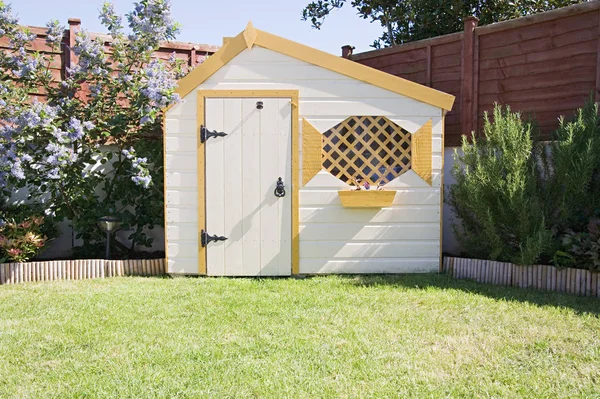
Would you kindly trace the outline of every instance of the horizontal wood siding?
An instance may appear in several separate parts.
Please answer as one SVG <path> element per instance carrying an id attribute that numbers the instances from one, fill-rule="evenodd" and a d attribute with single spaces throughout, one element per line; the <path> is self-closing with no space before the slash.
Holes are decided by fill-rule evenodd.
<path id="1" fill-rule="evenodd" d="M 493 103 L 508 104 L 514 110 L 536 118 L 546 140 L 558 126 L 558 117 L 563 116 L 570 117 L 578 107 L 582 106 L 591 93 L 600 93 L 600 66 L 598 62 L 600 2 L 590 2 L 514 20 L 475 28 L 472 44 L 473 61 L 472 88 L 466 77 L 462 59 L 467 41 L 463 32 L 411 43 L 386 49 L 353 55 L 351 59 L 369 66 L 424 84 L 430 83 L 415 74 L 422 70 L 431 70 L 431 87 L 457 96 L 454 107 L 446 117 L 445 146 L 459 146 L 461 134 L 469 134 L 469 127 L 481 131 L 484 112 L 493 110 Z M 463 107 L 468 107 L 466 120 L 460 120 Z M 430 48 L 430 58 L 423 58 L 427 53 Z M 417 66 L 410 65 L 412 60 Z M 474 100 L 469 103 L 467 97 Z"/>
<path id="2" fill-rule="evenodd" d="M 45 261 L 18 263 L 8 263 L 0 264 L 0 285 L 47 281 L 92 279 L 121 276 L 160 276 L 166 274 L 165 259 L 118 260 L 91 259 L 86 260 Z"/>
<path id="3" fill-rule="evenodd" d="M 171 273 L 184 274 L 198 274 L 198 207 L 205 204 L 198 204 L 197 191 L 197 143 L 198 131 L 196 117 L 197 100 L 195 91 L 167 112 L 165 124 L 166 195 L 165 199 L 166 207 L 166 249 L 168 260 L 167 271 Z"/>
<path id="4" fill-rule="evenodd" d="M 304 118 L 321 133 L 350 116 L 371 115 L 383 115 L 413 133 L 431 119 L 433 126 L 433 187 L 429 185 L 411 171 L 390 182 L 387 187 L 398 191 L 393 204 L 388 208 L 360 209 L 342 208 L 337 192 L 349 186 L 323 170 L 300 189 L 300 274 L 338 273 L 392 273 L 437 271 L 439 267 L 440 188 L 442 164 L 442 121 L 440 109 L 263 48 L 256 47 L 244 51 L 200 86 L 198 90 L 299 90 L 299 126 Z M 185 122 L 175 122 L 180 117 L 195 122 L 196 91 L 185 97 L 185 102 L 171 109 L 167 115 L 167 226 L 169 267 L 170 272 L 197 273 L 194 255 L 196 239 L 189 240 L 184 237 L 192 233 L 197 212 L 193 209 L 196 200 L 181 191 L 192 192 L 196 185 L 196 177 L 188 163 L 195 165 L 194 148 L 179 144 L 184 140 L 191 144 L 191 136 Z M 412 66 L 411 73 L 415 76 L 424 73 L 424 62 Z M 427 54 L 418 51 L 409 56 L 408 64 Z"/>
<path id="5" fill-rule="evenodd" d="M 541 265 L 522 266 L 509 263 L 484 260 L 449 257 L 444 257 L 443 264 L 443 270 L 455 279 L 469 279 L 490 284 L 523 288 L 531 288 L 568 293 L 573 295 L 595 297 L 600 297 L 600 273 L 582 269 L 564 268 L 560 269 L 553 266 Z"/>

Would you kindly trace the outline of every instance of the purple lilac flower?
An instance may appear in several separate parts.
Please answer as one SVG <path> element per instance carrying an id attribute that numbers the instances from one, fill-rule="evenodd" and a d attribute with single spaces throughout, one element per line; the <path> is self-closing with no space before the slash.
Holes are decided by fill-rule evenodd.
<path id="1" fill-rule="evenodd" d="M 19 115 L 18 120 L 21 127 L 35 128 L 42 123 L 42 118 L 32 109 L 27 109 Z"/>
<path id="2" fill-rule="evenodd" d="M 95 65 L 104 61 L 104 51 L 99 42 L 92 40 L 91 36 L 85 31 L 83 30 L 78 32 L 75 39 L 74 53 L 79 57 L 79 71 L 86 71 Z"/>
<path id="3" fill-rule="evenodd" d="M 69 132 L 64 131 L 55 127 L 53 127 L 51 134 L 56 139 L 58 143 L 63 144 L 69 143 L 70 139 L 69 136 Z"/>
<path id="4" fill-rule="evenodd" d="M 133 12 L 127 14 L 129 25 L 134 35 L 130 35 L 130 39 L 134 40 L 136 35 L 140 35 L 152 40 L 152 44 L 158 44 L 158 42 L 165 40 L 173 39 L 179 31 L 179 27 L 174 21 L 171 15 L 171 6 L 169 0 L 148 0 L 146 3 L 138 2 L 134 3 L 135 7 Z"/>
<path id="5" fill-rule="evenodd" d="M 84 135 L 84 128 L 82 125 L 81 121 L 80 121 L 76 118 L 71 118 L 68 125 L 69 129 L 69 138 L 73 141 L 75 141 L 81 139 Z"/>
<path id="6" fill-rule="evenodd" d="M 46 23 L 47 30 L 46 43 L 52 47 L 59 45 L 62 41 L 65 29 L 63 26 L 61 26 L 57 20 L 53 20 Z"/>
<path id="7" fill-rule="evenodd" d="M 159 107 L 163 107 L 171 103 L 176 96 L 173 92 L 177 85 L 177 83 L 172 73 L 168 70 L 163 63 L 155 59 L 148 64 L 144 70 L 145 76 L 145 88 L 141 89 L 141 93 Z"/>
<path id="8" fill-rule="evenodd" d="M 38 69 L 41 65 L 39 61 L 36 57 L 30 56 L 15 55 L 13 58 L 13 62 L 14 68 L 12 71 L 16 78 L 20 78 L 27 79 L 31 79 L 35 78 L 35 74 Z"/>
<path id="9" fill-rule="evenodd" d="M 49 171 L 48 172 L 47 177 L 50 179 L 55 180 L 60 179 L 60 172 L 59 168 L 54 168 Z"/>
<path id="10" fill-rule="evenodd" d="M 151 106 L 144 107 L 141 112 L 141 117 L 140 124 L 142 125 L 154 121 L 153 108 L 162 108 L 179 101 L 180 97 L 175 91 L 177 84 L 174 74 L 166 68 L 164 64 L 154 58 L 143 70 L 144 76 L 143 87 L 139 92 L 150 101 Z"/>
<path id="11" fill-rule="evenodd" d="M 120 80 L 125 83 L 128 83 L 132 81 L 133 80 L 133 76 L 128 74 L 123 74 L 121 75 L 120 76 Z"/>
<path id="12" fill-rule="evenodd" d="M 4 27 L 8 25 L 15 25 L 18 23 L 18 19 L 12 15 L 11 5 L 9 4 L 3 4 L 1 5 L 0 6 L 0 28 Z M 5 33 L 0 33 L 0 34 L 4 34 Z"/>
<path id="13" fill-rule="evenodd" d="M 25 128 L 36 128 L 40 127 L 45 128 L 50 128 L 57 116 L 58 110 L 57 108 L 44 103 L 42 103 L 35 99 L 29 108 L 25 108 L 17 117 L 10 121 L 22 129 Z"/>
<path id="14" fill-rule="evenodd" d="M 90 93 L 91 97 L 96 97 L 101 94 L 101 90 L 102 88 L 101 84 L 97 83 L 98 84 L 93 84 L 89 85 Z"/>
<path id="15" fill-rule="evenodd" d="M 118 32 L 123 29 L 122 22 L 122 17 L 117 14 L 114 8 L 114 5 L 108 2 L 104 2 L 102 8 L 99 18 L 102 24 L 106 27 L 112 32 Z"/>
<path id="16" fill-rule="evenodd" d="M 136 185 L 141 186 L 144 188 L 148 188 L 150 185 L 152 181 L 150 176 L 148 175 L 139 176 L 141 175 L 134 175 L 136 176 L 132 176 L 132 180 Z"/>
<path id="17" fill-rule="evenodd" d="M 144 115 L 140 120 L 140 125 L 144 125 L 153 121 L 154 119 L 149 115 Z"/>
<path id="18" fill-rule="evenodd" d="M 135 150 L 131 147 L 131 148 L 122 150 L 122 154 L 126 156 L 126 158 L 130 160 L 134 158 L 135 156 Z"/>
<path id="19" fill-rule="evenodd" d="M 135 168 L 139 168 L 141 164 L 143 164 L 147 163 L 147 158 L 143 157 L 145 158 L 137 158 L 133 159 L 132 164 L 133 167 Z"/>
<path id="20" fill-rule="evenodd" d="M 71 148 L 53 143 L 49 143 L 45 148 L 50 154 L 50 155 L 46 157 L 46 163 L 56 166 L 67 166 L 73 164 L 77 159 L 77 155 Z"/>
<path id="21" fill-rule="evenodd" d="M 19 29 L 14 32 L 14 34 L 12 38 L 11 37 L 10 45 L 12 48 L 21 47 L 26 43 L 32 41 L 36 39 L 37 35 L 27 31 L 25 30 Z"/>
<path id="22" fill-rule="evenodd" d="M 82 71 L 82 67 L 81 66 L 76 64 L 72 67 L 67 67 L 66 70 L 69 75 L 74 75 Z"/>
<path id="23" fill-rule="evenodd" d="M 20 180 L 24 179 L 25 175 L 20 161 L 14 161 L 11 167 L 11 174 L 16 178 Z"/>

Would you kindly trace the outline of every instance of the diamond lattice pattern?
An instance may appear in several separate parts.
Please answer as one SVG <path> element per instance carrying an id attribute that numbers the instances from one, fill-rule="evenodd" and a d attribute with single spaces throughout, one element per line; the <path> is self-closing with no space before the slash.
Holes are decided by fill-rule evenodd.
<path id="1" fill-rule="evenodd" d="M 411 169 L 411 134 L 385 117 L 377 116 L 354 116 L 348 118 L 323 134 L 322 166 L 327 171 L 341 180 L 350 183 L 359 177 L 373 185 L 380 183 L 386 184 Z"/>

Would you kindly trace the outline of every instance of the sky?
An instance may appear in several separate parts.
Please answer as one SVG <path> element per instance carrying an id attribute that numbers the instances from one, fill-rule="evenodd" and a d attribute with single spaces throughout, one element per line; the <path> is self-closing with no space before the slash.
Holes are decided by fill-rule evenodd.
<path id="1" fill-rule="evenodd" d="M 321 30 L 312 29 L 310 22 L 301 21 L 301 11 L 310 0 L 171 0 L 173 18 L 182 25 L 181 33 L 176 40 L 204 44 L 221 45 L 223 36 L 235 36 L 244 29 L 250 19 L 256 28 L 269 32 L 336 55 L 341 55 L 341 46 L 348 44 L 356 47 L 355 53 L 371 50 L 370 46 L 376 38 L 381 35 L 382 29 L 378 23 L 372 23 L 359 17 L 354 9 L 348 5 L 330 15 L 326 20 Z M 50 19 L 56 19 L 66 26 L 68 18 L 81 18 L 82 28 L 92 32 L 105 32 L 97 17 L 103 0 L 8 0 L 23 25 L 42 26 Z M 133 0 L 112 0 L 118 13 L 124 14 L 132 8 Z"/>

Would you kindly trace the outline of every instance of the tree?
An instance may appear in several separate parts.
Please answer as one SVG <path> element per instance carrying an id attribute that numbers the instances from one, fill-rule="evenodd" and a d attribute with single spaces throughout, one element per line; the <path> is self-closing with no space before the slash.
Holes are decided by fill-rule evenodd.
<path id="1" fill-rule="evenodd" d="M 105 50 L 105 39 L 96 40 L 86 31 L 77 32 L 72 50 L 79 60 L 67 70 L 67 75 L 61 80 L 52 75 L 50 67 L 54 60 L 51 52 L 34 51 L 30 43 L 37 37 L 18 24 L 18 20 L 12 15 L 10 6 L 0 1 L 0 38 L 8 38 L 10 50 L 0 53 L 0 188 L 6 197 L 18 189 L 27 190 L 30 201 L 44 204 L 48 211 L 59 220 L 66 218 L 72 221 L 75 231 L 89 248 L 103 239 L 96 225 L 98 217 L 109 213 L 122 217 L 124 228 L 132 231 L 130 248 L 120 247 L 124 251 L 133 251 L 137 245 L 150 246 L 153 242 L 143 231 L 162 223 L 162 149 L 160 138 L 161 109 L 178 101 L 179 97 L 175 92 L 177 77 L 182 74 L 182 65 L 173 58 L 167 64 L 151 57 L 161 41 L 174 39 L 179 27 L 171 18 L 169 0 L 140 0 L 126 16 L 128 34 L 122 18 L 110 3 L 103 3 L 99 19 L 109 32 L 109 51 Z M 59 53 L 64 30 L 56 20 L 47 24 L 47 47 Z"/>
<path id="2" fill-rule="evenodd" d="M 475 16 L 480 19 L 480 24 L 483 25 L 537 13 L 587 1 L 588 0 L 454 0 L 450 1 L 430 0 L 316 0 L 308 4 L 302 11 L 302 20 L 311 22 L 313 27 L 320 29 L 325 18 L 333 11 L 341 8 L 348 3 L 358 11 L 358 15 L 365 19 L 379 22 L 384 29 L 384 33 L 374 41 L 372 47 L 379 48 L 456 32 L 462 30 L 462 21 L 465 16 Z"/>

